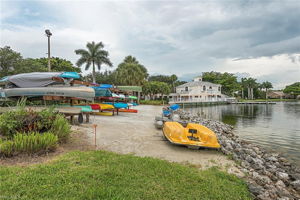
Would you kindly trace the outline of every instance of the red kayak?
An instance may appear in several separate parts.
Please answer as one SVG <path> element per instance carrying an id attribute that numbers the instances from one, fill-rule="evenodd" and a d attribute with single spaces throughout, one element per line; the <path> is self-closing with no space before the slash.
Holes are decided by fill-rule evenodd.
<path id="1" fill-rule="evenodd" d="M 120 109 L 117 111 L 122 112 L 135 113 L 137 113 L 139 111 L 135 109 Z"/>

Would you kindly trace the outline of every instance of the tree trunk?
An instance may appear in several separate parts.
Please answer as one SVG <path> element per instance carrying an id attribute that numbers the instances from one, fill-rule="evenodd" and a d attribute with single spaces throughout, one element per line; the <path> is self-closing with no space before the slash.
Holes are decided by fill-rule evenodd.
<path id="1" fill-rule="evenodd" d="M 251 99 L 251 89 L 252 88 L 248 87 L 248 99 Z"/>
<path id="2" fill-rule="evenodd" d="M 244 99 L 244 89 L 242 89 L 242 99 Z"/>
<path id="3" fill-rule="evenodd" d="M 93 81 L 92 79 L 93 83 L 96 83 L 95 76 L 95 66 L 94 62 L 92 62 L 93 66 L 92 77 Z"/>
<path id="4" fill-rule="evenodd" d="M 266 88 L 266 101 L 268 99 L 267 92 L 268 92 L 268 88 Z"/>
<path id="5" fill-rule="evenodd" d="M 251 100 L 253 100 L 254 99 L 253 88 L 251 88 Z"/>

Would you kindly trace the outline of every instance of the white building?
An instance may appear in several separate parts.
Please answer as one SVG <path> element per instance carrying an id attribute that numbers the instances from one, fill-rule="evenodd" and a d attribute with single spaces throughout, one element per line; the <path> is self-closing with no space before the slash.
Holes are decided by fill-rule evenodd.
<path id="1" fill-rule="evenodd" d="M 169 102 L 171 103 L 198 102 L 209 102 L 222 101 L 226 101 L 226 99 L 225 95 L 221 94 L 221 85 L 203 81 L 201 76 L 198 76 L 192 81 L 176 87 L 176 93 L 171 93 L 169 96 Z"/>

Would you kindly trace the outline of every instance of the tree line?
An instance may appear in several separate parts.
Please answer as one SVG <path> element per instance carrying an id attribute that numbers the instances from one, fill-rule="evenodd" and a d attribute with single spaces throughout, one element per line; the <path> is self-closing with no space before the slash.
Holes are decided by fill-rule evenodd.
<path id="1" fill-rule="evenodd" d="M 124 59 L 114 70 L 107 70 L 103 72 L 100 71 L 102 66 L 105 65 L 110 67 L 114 66 L 109 57 L 109 52 L 104 49 L 104 44 L 101 42 L 97 43 L 93 42 L 88 42 L 85 49 L 78 49 L 73 52 L 80 56 L 77 61 L 75 66 L 69 61 L 65 59 L 56 57 L 51 57 L 51 67 L 52 71 L 70 71 L 81 72 L 81 67 L 84 66 L 86 71 L 92 68 L 92 72 L 83 77 L 82 80 L 115 85 L 142 86 L 144 95 L 149 95 L 152 100 L 157 93 L 161 96 L 174 92 L 177 86 L 186 83 L 185 81 L 180 81 L 176 75 L 155 75 L 149 76 L 147 68 L 137 60 L 134 56 L 128 55 Z M 222 85 L 222 93 L 229 96 L 237 96 L 250 99 L 265 98 L 269 89 L 273 88 L 272 83 L 267 81 L 260 83 L 253 77 L 243 78 L 239 81 L 234 74 L 225 72 L 225 73 L 210 71 L 212 72 L 204 72 L 202 75 L 203 81 L 206 81 Z M 0 48 L 0 76 L 2 77 L 14 74 L 33 72 L 44 72 L 48 70 L 47 65 L 47 58 L 23 58 L 21 54 L 13 50 L 10 47 L 6 46 Z M 300 82 L 298 82 L 288 86 L 283 90 L 284 92 L 295 96 L 300 95 Z"/>

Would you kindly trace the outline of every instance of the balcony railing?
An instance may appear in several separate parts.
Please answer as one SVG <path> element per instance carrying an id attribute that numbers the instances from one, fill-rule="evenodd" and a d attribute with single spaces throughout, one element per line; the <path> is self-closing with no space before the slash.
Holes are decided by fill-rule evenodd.
<path id="1" fill-rule="evenodd" d="M 200 102 L 198 103 L 203 102 L 224 102 L 228 100 L 225 98 L 215 98 L 213 99 L 179 99 L 175 100 L 171 99 L 170 98 L 169 103 L 193 103 Z"/>

